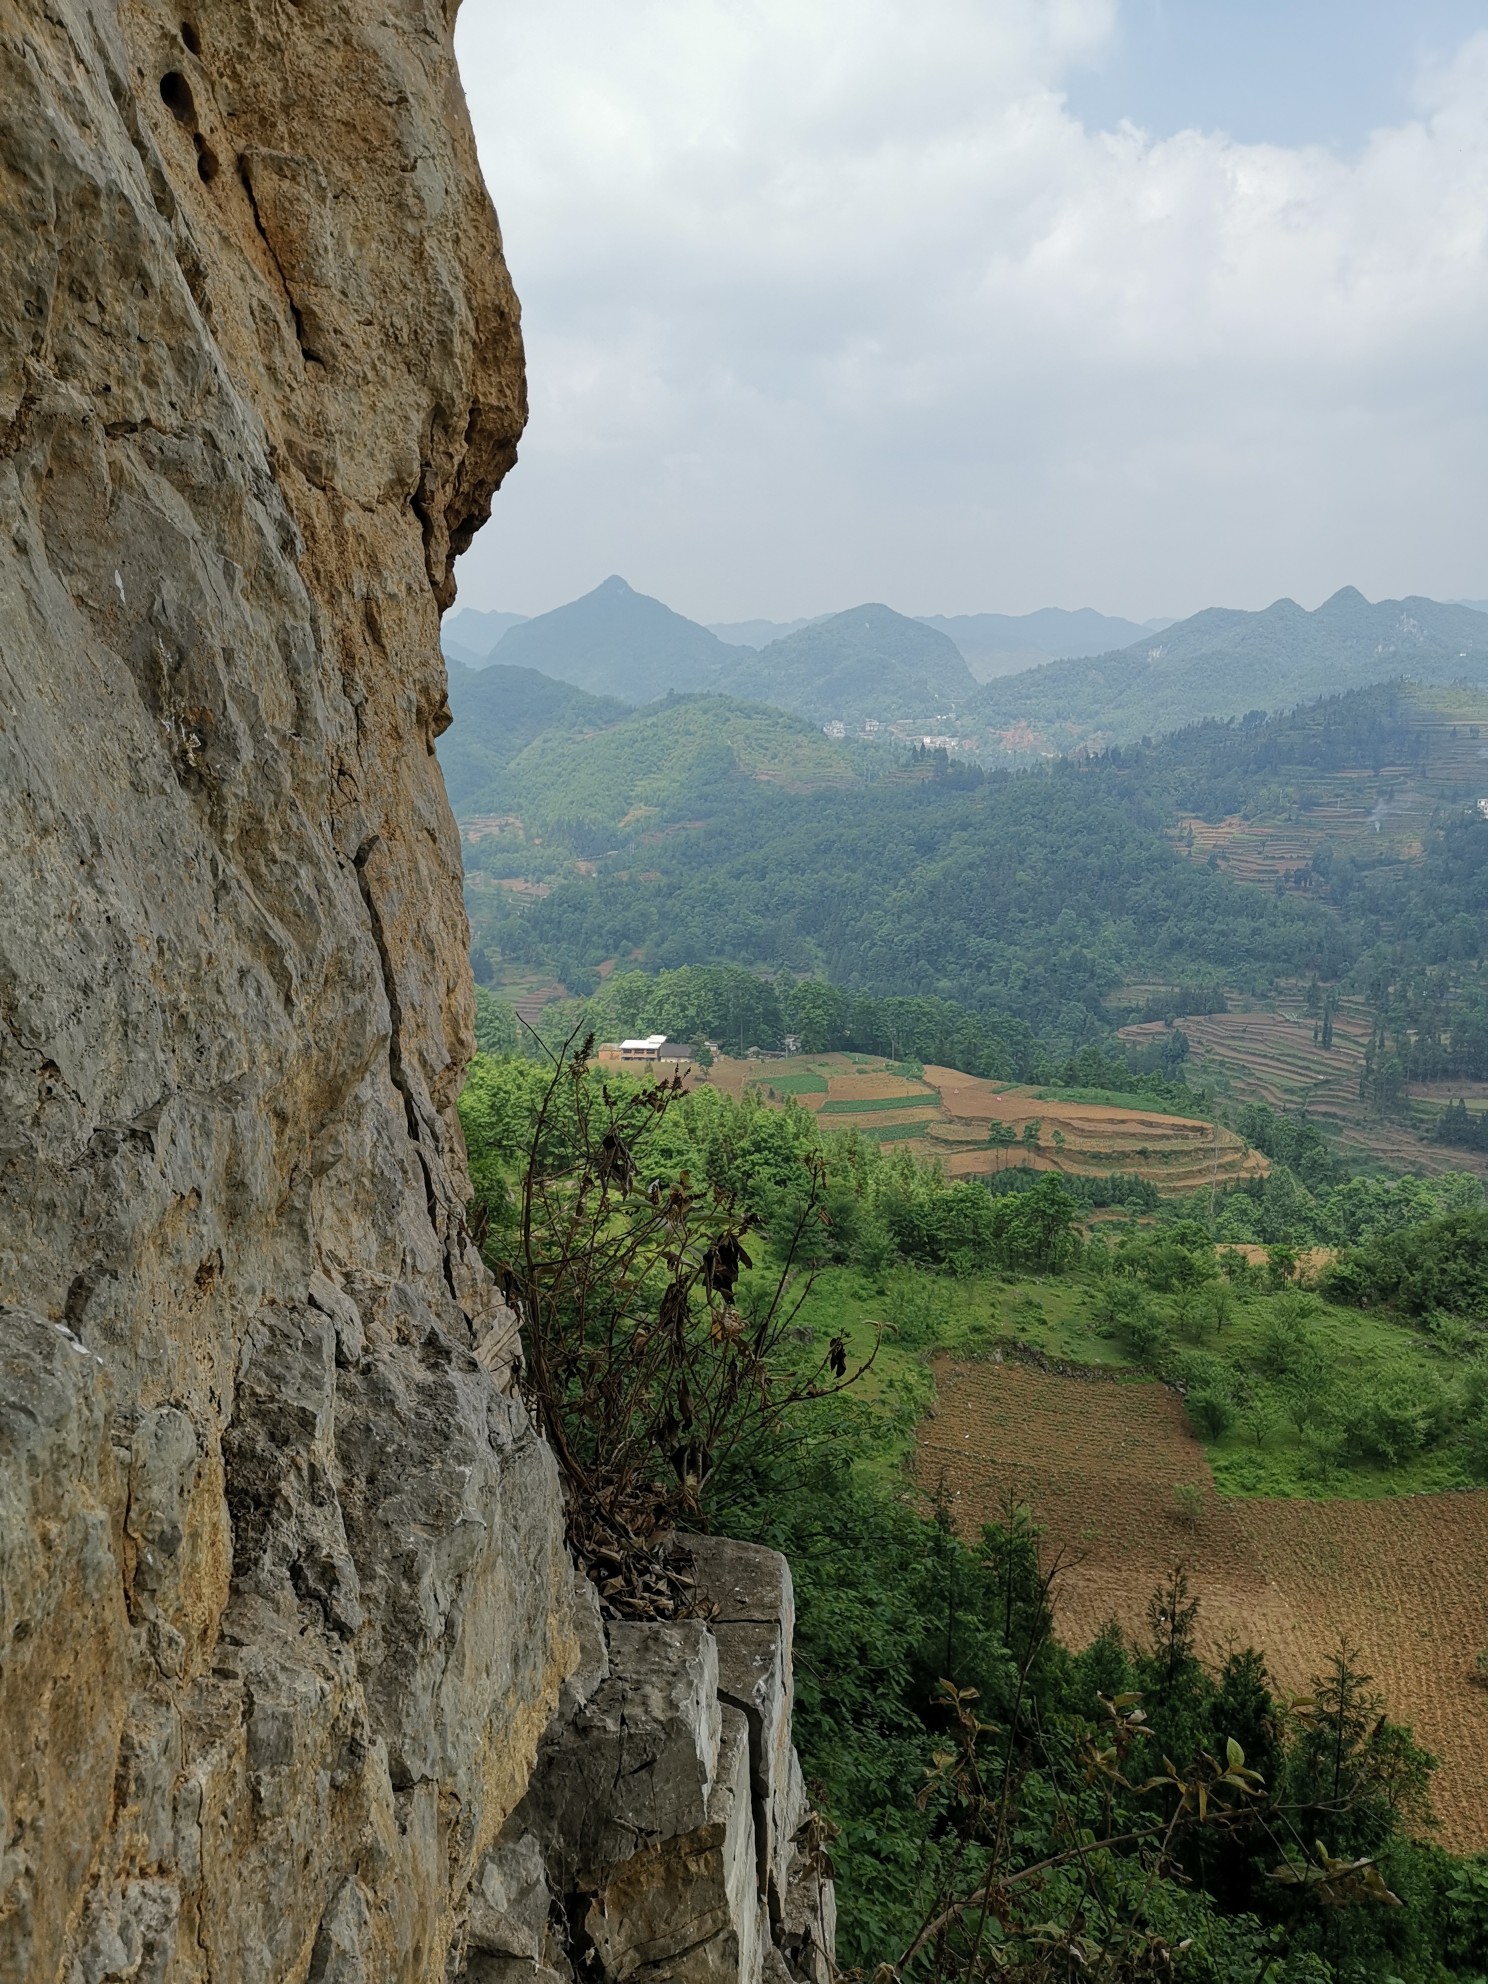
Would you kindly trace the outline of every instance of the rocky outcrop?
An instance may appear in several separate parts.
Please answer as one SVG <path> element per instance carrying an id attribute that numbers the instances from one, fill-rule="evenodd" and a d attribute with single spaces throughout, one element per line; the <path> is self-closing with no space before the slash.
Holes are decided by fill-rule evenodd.
<path id="1" fill-rule="evenodd" d="M 465 1162 L 454 1106 L 472 1030 L 458 847 L 433 752 L 448 716 L 437 632 L 452 569 L 513 457 L 525 410 L 517 315 L 451 59 L 453 0 L 0 0 L 0 261 L 9 320 L 0 363 L 0 1978 L 81 1984 L 405 1984 L 562 1959 L 550 1925 L 556 1851 L 579 1853 L 596 1917 L 588 1938 L 616 1978 L 682 1961 L 677 1911 L 742 1978 L 788 1941 L 790 1878 L 769 1873 L 796 1794 L 762 1794 L 772 1710 L 731 1674 L 724 1620 L 649 1644 L 584 1649 L 554 1466 L 511 1391 L 514 1332 L 464 1228 Z M 603 1747 L 603 1688 L 643 1695 L 672 1746 L 650 1815 L 610 1808 L 614 1825 L 641 1827 L 663 1878 L 639 1883 L 637 1855 L 511 1834 L 545 1728 L 560 1749 L 587 1715 Z"/>
<path id="2" fill-rule="evenodd" d="M 432 1979 L 462 1933 L 470 1879 L 514 1808 L 575 1650 L 555 1469 L 502 1382 L 510 1330 L 464 1231 L 464 1158 L 453 1108 L 471 1031 L 458 851 L 432 750 L 446 713 L 437 632 L 451 567 L 513 456 L 524 413 L 518 320 L 451 61 L 452 8 L 429 0 L 0 1 L 0 258 L 8 323 L 0 351 L 0 1977 L 47 1979 Z"/>
<path id="3" fill-rule="evenodd" d="M 472 1910 L 466 1972 L 472 1984 L 521 1984 L 537 1970 L 613 1984 L 668 1979 L 680 1984 L 755 1984 L 792 1978 L 827 1984 L 832 1974 L 836 1906 L 831 1876 L 791 1739 L 793 1601 L 788 1566 L 776 1552 L 720 1539 L 692 1538 L 692 1570 L 705 1620 L 601 1623 L 594 1604 L 583 1634 L 585 1652 L 541 1748 L 529 1791 L 477 1877 L 490 1907 Z"/>

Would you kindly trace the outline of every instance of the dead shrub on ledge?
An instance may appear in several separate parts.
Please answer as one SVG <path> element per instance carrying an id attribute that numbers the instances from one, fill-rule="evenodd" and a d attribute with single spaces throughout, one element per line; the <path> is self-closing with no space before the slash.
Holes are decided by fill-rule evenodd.
<path id="1" fill-rule="evenodd" d="M 871 1366 L 876 1351 L 852 1370 L 840 1336 L 818 1351 L 811 1334 L 795 1327 L 814 1277 L 797 1266 L 812 1228 L 826 1222 L 824 1165 L 819 1155 L 810 1156 L 788 1231 L 765 1234 L 754 1211 L 739 1198 L 664 1162 L 666 1116 L 685 1092 L 679 1075 L 638 1088 L 610 1084 L 592 1067 L 593 1036 L 556 1052 L 517 1190 L 515 1232 L 486 1242 L 487 1255 L 521 1324 L 526 1352 L 520 1378 L 529 1408 L 558 1458 L 564 1481 L 570 1545 L 612 1616 L 679 1618 L 695 1608 L 686 1552 L 675 1543 L 679 1527 L 698 1524 L 701 1493 L 717 1465 L 744 1443 L 772 1431 L 791 1407 L 840 1392 Z M 770 1279 L 744 1284 L 756 1237 L 769 1240 L 780 1267 Z"/>

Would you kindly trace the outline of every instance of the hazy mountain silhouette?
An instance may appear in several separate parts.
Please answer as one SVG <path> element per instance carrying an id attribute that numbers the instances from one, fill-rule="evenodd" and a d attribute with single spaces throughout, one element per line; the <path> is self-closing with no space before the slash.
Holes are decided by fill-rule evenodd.
<path id="1" fill-rule="evenodd" d="M 924 624 L 946 634 L 960 649 L 974 677 L 980 682 L 1033 667 L 1056 658 L 1081 657 L 1118 649 L 1172 623 L 1163 620 L 1138 623 L 1086 609 L 1047 608 L 1016 616 L 988 613 L 952 616 L 918 615 Z"/>
<path id="2" fill-rule="evenodd" d="M 632 589 L 624 579 L 614 575 L 583 597 L 511 628 L 499 643 L 500 664 L 531 668 L 594 693 L 616 695 L 632 703 L 645 703 L 672 690 L 691 691 L 710 686 L 718 670 L 737 654 L 706 628 L 672 611 L 660 601 Z"/>
<path id="3" fill-rule="evenodd" d="M 493 650 L 510 628 L 523 623 L 527 616 L 497 611 L 482 611 L 470 608 L 459 608 L 446 617 L 441 626 L 441 645 L 446 656 L 470 667 L 484 667 L 491 659 Z"/>
<path id="4" fill-rule="evenodd" d="M 1372 604 L 1348 586 L 1311 613 L 1287 598 L 1259 612 L 1209 608 L 1122 649 L 1090 658 L 1065 659 L 989 683 L 978 692 L 975 709 L 985 731 L 1011 731 L 1027 724 L 1042 749 L 1063 749 L 1086 740 L 1124 741 L 1165 732 L 1200 718 L 1240 715 L 1254 709 L 1279 710 L 1311 697 L 1404 676 L 1421 682 L 1488 681 L 1488 616 L 1468 607 L 1416 597 Z"/>
<path id="5" fill-rule="evenodd" d="M 707 623 L 710 631 L 727 644 L 759 649 L 776 640 L 783 638 L 828 616 L 812 616 L 780 622 L 763 619 L 754 619 L 725 623 Z"/>

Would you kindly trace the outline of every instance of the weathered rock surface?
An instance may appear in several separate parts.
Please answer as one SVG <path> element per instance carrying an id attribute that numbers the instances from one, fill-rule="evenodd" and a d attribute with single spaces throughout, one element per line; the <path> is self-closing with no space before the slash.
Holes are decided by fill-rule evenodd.
<path id="1" fill-rule="evenodd" d="M 0 591 L 0 1978 L 40 1984 L 563 1984 L 577 1951 L 612 1977 L 758 1979 L 785 1957 L 815 1978 L 829 1903 L 789 1742 L 789 1580 L 766 1552 L 731 1556 L 717 1624 L 602 1630 L 592 1592 L 572 1583 L 555 1468 L 509 1388 L 515 1332 L 464 1229 L 465 1161 L 454 1104 L 470 1046 L 471 1006 L 457 844 L 433 753 L 448 712 L 437 634 L 452 567 L 514 455 L 525 407 L 517 319 L 450 54 L 454 0 L 0 0 Z"/>
<path id="2" fill-rule="evenodd" d="M 0 1 L 0 701 L 0 1978 L 55 1980 L 436 1979 L 470 1909 L 469 1881 L 516 1803 L 576 1648 L 554 1468 L 502 1384 L 511 1331 L 463 1230 L 464 1160 L 453 1107 L 471 1030 L 457 844 L 432 751 L 446 708 L 437 630 L 451 568 L 513 456 L 525 405 L 517 318 L 450 54 L 453 6 L 441 0 Z"/>
<path id="3" fill-rule="evenodd" d="M 820 1846 L 791 1739 L 792 1588 L 785 1559 L 767 1549 L 711 1538 L 692 1538 L 694 1577 L 709 1621 L 609 1624 L 605 1662 L 586 1661 L 587 1687 L 572 1682 L 541 1747 L 529 1792 L 481 1873 L 507 1891 L 517 1855 L 540 1851 L 549 1905 L 549 1935 L 530 1961 L 602 1984 L 671 1979 L 680 1984 L 753 1984 L 795 1977 L 822 1984 L 832 1975 L 835 1909 L 830 1867 Z M 470 1984 L 517 1984 L 517 1971 L 490 1968 L 490 1951 L 508 1960 L 528 1950 L 510 1930 L 479 1933 L 472 1913 Z"/>

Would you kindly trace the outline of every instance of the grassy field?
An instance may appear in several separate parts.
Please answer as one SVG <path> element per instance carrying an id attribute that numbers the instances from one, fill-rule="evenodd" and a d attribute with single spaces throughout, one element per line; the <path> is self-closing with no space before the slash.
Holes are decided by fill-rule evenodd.
<path id="1" fill-rule="evenodd" d="M 922 1090 L 916 1093 L 886 1096 L 880 1099 L 864 1098 L 834 1098 L 829 1096 L 818 1113 L 824 1117 L 840 1115 L 877 1113 L 883 1111 L 910 1109 L 922 1110 L 928 1105 L 933 1108 L 938 1098 Z"/>

